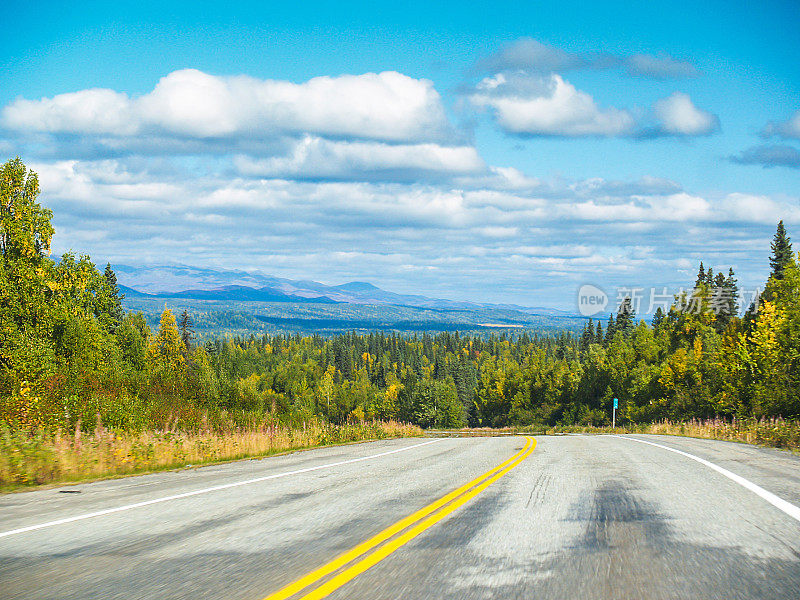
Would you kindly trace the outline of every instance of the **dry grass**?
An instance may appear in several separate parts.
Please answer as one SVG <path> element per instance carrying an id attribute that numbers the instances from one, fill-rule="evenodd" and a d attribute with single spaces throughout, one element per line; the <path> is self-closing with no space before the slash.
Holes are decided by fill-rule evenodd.
<path id="1" fill-rule="evenodd" d="M 194 432 L 172 431 L 116 432 L 99 425 L 91 432 L 82 432 L 79 426 L 73 433 L 40 431 L 31 432 L 13 431 L 7 427 L 0 428 L 0 490 L 6 491 L 30 485 L 71 482 L 259 456 L 318 446 L 368 440 L 421 435 L 423 431 L 415 426 L 392 422 L 357 423 L 338 426 L 313 422 L 298 428 L 275 425 L 267 425 L 250 429 L 235 429 L 219 432 L 206 431 Z"/>
<path id="2" fill-rule="evenodd" d="M 757 420 L 752 419 L 742 420 L 735 419 L 729 420 L 719 418 L 711 419 L 695 419 L 683 422 L 664 421 L 648 424 L 630 424 L 612 429 L 608 427 L 576 426 L 566 426 L 547 429 L 547 434 L 570 433 L 637 433 L 680 436 L 741 442 L 796 451 L 800 451 L 800 421 L 777 418 Z"/>
<path id="3" fill-rule="evenodd" d="M 795 450 L 800 450 L 800 421 L 786 420 L 779 418 L 757 420 L 735 420 L 729 421 L 721 419 L 693 420 L 686 422 L 673 422 L 665 421 L 636 427 L 635 432 L 668 435 L 677 435 L 701 438 L 744 442 L 752 444 Z"/>

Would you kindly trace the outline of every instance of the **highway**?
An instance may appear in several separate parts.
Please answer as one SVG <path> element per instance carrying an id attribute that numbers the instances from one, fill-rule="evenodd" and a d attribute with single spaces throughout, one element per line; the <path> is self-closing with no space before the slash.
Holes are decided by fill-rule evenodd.
<path id="1" fill-rule="evenodd" d="M 280 456 L 0 496 L 0 598 L 7 599 L 300 599 L 545 599 L 643 598 L 800 599 L 800 457 L 786 452 L 733 443 L 662 436 L 567 435 L 563 436 L 399 439 L 319 449 Z"/>

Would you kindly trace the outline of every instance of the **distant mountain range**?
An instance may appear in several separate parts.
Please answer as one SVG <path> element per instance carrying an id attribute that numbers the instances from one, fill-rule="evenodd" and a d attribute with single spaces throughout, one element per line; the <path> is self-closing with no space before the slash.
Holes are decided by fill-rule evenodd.
<path id="1" fill-rule="evenodd" d="M 146 293 L 124 285 L 119 286 L 126 297 L 151 298 L 164 298 L 206 300 L 255 302 L 290 302 L 335 304 L 339 302 L 324 296 L 311 297 L 297 296 L 284 293 L 271 287 L 253 288 L 245 286 L 233 285 L 225 286 L 208 290 L 200 289 L 194 289 L 170 292 Z"/>
<path id="2" fill-rule="evenodd" d="M 495 304 L 482 304 L 389 292 L 366 282 L 351 282 L 340 285 L 327 285 L 312 281 L 283 279 L 253 272 L 216 270 L 186 266 L 158 266 L 136 267 L 117 264 L 114 268 L 128 310 L 142 312 L 152 328 L 158 328 L 161 312 L 168 307 L 176 314 L 186 310 L 193 319 L 197 339 L 204 340 L 234 336 L 273 334 L 317 334 L 327 336 L 347 332 L 391 331 L 405 335 L 426 332 L 458 331 L 472 334 L 513 333 L 526 329 L 543 332 L 580 331 L 586 322 L 583 317 L 555 309 Z"/>
<path id="3" fill-rule="evenodd" d="M 475 303 L 434 298 L 418 295 L 399 294 L 383 290 L 367 282 L 353 282 L 332 286 L 312 281 L 285 279 L 252 272 L 211 269 L 187 266 L 158 266 L 136 267 L 117 264 L 114 268 L 121 289 L 129 299 L 140 298 L 184 299 L 229 302 L 281 302 L 327 304 L 389 305 L 438 310 L 462 310 L 491 309 L 516 311 L 533 315 L 575 317 L 575 313 L 549 308 L 499 304 Z"/>

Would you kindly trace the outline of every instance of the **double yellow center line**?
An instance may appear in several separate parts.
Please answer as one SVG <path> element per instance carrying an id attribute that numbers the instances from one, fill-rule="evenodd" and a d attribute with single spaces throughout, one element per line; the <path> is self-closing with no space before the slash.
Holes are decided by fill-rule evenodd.
<path id="1" fill-rule="evenodd" d="M 266 597 L 264 600 L 284 600 L 299 593 L 350 563 L 352 564 L 321 585 L 301 596 L 298 600 L 315 600 L 323 598 L 379 562 L 426 530 L 440 521 L 513 469 L 532 453 L 536 445 L 535 439 L 526 436 L 526 443 L 522 450 L 496 467 L 387 528 L 326 564 Z M 374 552 L 368 553 L 379 546 Z"/>

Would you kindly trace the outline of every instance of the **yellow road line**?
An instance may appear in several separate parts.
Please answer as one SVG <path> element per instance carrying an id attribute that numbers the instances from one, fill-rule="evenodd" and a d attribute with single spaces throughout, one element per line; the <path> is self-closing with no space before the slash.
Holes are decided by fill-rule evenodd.
<path id="1" fill-rule="evenodd" d="M 496 473 L 523 455 L 527 456 L 535 445 L 535 440 L 526 437 L 526 443 L 523 449 L 496 467 L 490 470 L 425 507 L 408 516 L 387 528 L 326 564 L 268 596 L 263 600 L 284 600 L 297 593 L 331 573 L 359 557 L 404 529 L 414 524 L 458 497 L 482 481 Z"/>
<path id="2" fill-rule="evenodd" d="M 373 553 L 359 561 L 316 589 L 303 596 L 298 600 L 318 600 L 325 597 L 382 560 L 426 530 L 440 521 L 520 464 L 534 450 L 536 443 L 534 439 L 528 438 L 533 444 L 511 464 L 475 488 L 459 497 L 440 511 L 427 518 L 414 527 L 378 549 Z"/>

